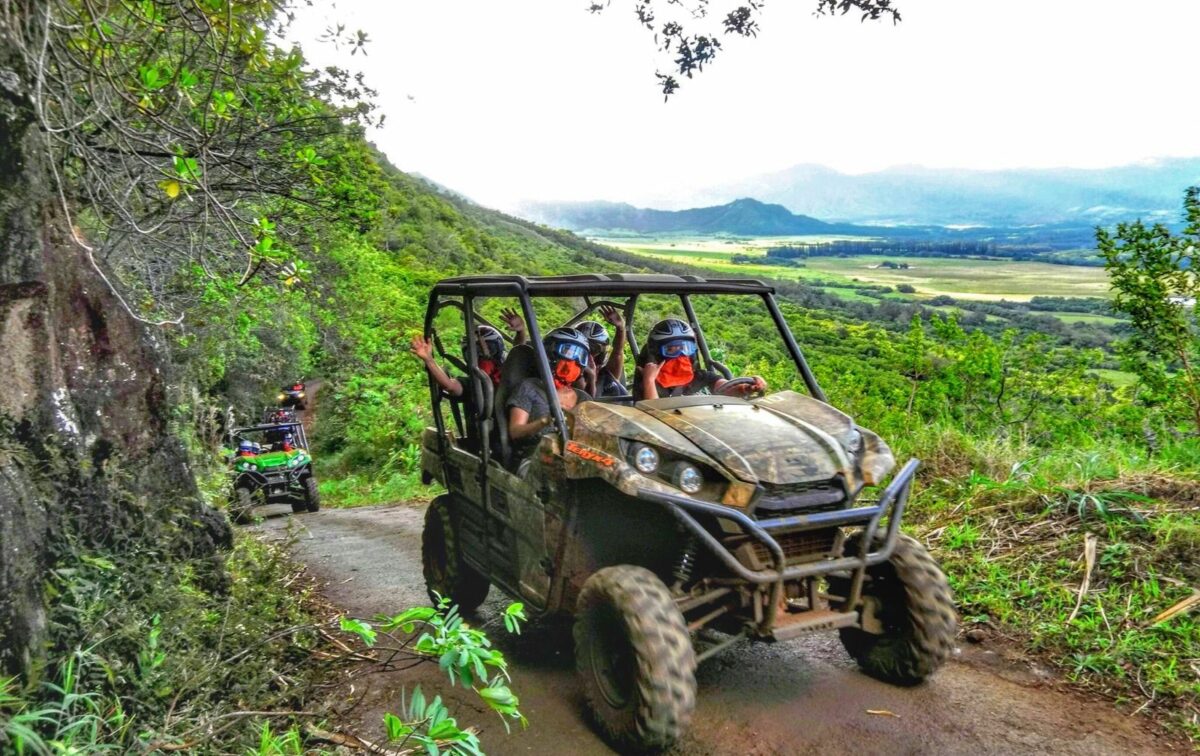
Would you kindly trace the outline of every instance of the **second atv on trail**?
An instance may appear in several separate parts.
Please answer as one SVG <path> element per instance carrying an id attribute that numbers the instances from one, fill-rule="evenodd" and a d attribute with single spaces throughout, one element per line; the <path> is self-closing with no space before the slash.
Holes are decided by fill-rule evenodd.
<path id="1" fill-rule="evenodd" d="M 229 461 L 233 483 L 231 513 L 235 521 L 243 522 L 248 520 L 253 507 L 273 503 L 289 503 L 294 513 L 319 511 L 319 493 L 304 427 L 293 415 L 291 420 L 232 429 L 229 440 L 234 451 Z"/>
<path id="2" fill-rule="evenodd" d="M 431 379 L 434 425 L 422 435 L 422 470 L 426 481 L 439 480 L 448 490 L 428 507 L 423 538 L 424 572 L 428 588 L 472 612 L 495 585 L 536 612 L 573 614 L 577 671 L 598 727 L 622 750 L 667 748 L 687 728 L 695 705 L 697 664 L 741 640 L 786 641 L 806 632 L 837 630 L 845 648 L 867 674 L 901 685 L 918 683 L 942 665 L 953 647 L 957 620 L 947 579 L 922 545 L 899 530 L 918 462 L 912 459 L 896 473 L 892 452 L 880 438 L 828 404 L 767 285 L 755 281 L 645 275 L 589 275 L 535 278 L 500 275 L 448 278 L 432 287 L 423 334 L 465 375 L 464 397 L 445 396 Z M 530 377 L 552 387 L 555 377 L 537 313 L 574 313 L 552 327 L 574 327 L 604 307 L 620 310 L 631 355 L 639 355 L 633 324 L 639 318 L 671 316 L 694 332 L 698 370 L 725 376 L 715 392 L 637 401 L 630 396 L 581 401 L 565 413 L 555 390 L 546 392 L 552 427 L 523 457 L 508 436 L 508 397 Z M 703 298 L 704 312 L 725 321 L 752 314 L 760 319 L 740 330 L 758 341 L 773 338 L 794 371 L 794 385 L 765 395 L 737 396 L 761 381 L 735 378 L 710 349 L 695 306 Z M 470 334 L 503 304 L 520 309 L 531 343 L 512 347 L 496 379 L 477 367 L 479 344 L 465 338 L 462 358 L 444 351 L 438 329 Z"/>

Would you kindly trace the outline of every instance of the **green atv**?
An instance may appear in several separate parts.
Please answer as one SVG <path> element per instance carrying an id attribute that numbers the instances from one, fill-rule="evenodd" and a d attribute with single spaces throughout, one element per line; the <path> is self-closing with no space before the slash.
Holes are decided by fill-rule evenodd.
<path id="1" fill-rule="evenodd" d="M 229 437 L 235 450 L 230 459 L 234 493 L 231 509 L 236 522 L 246 522 L 253 507 L 266 504 L 289 503 L 294 513 L 319 511 L 320 502 L 317 481 L 313 473 L 313 466 L 303 425 L 298 422 L 282 422 L 233 429 Z"/>

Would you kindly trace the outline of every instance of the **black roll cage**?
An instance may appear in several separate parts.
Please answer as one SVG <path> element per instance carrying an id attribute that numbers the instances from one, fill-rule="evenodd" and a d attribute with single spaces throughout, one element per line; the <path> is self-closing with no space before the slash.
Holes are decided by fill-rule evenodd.
<path id="1" fill-rule="evenodd" d="M 423 329 L 424 337 L 433 341 L 439 355 L 473 378 L 463 390 L 473 390 L 482 435 L 480 453 L 485 469 L 490 455 L 490 436 L 493 426 L 494 397 L 491 384 L 478 370 L 478 339 L 466 338 L 466 363 L 445 350 L 434 328 L 435 317 L 446 307 L 458 308 L 464 315 L 465 334 L 473 334 L 478 324 L 495 326 L 475 311 L 475 299 L 512 297 L 519 301 L 522 316 L 527 324 L 529 344 L 535 352 L 538 374 L 546 386 L 553 386 L 553 378 L 542 340 L 541 331 L 531 301 L 534 297 L 583 299 L 585 305 L 564 324 L 570 326 L 584 320 L 601 306 L 612 305 L 623 311 L 627 343 L 635 356 L 638 352 L 637 342 L 632 330 L 638 297 L 644 294 L 671 294 L 679 296 L 685 314 L 697 334 L 697 345 L 705 365 L 731 378 L 729 369 L 713 359 L 690 299 L 691 295 L 720 294 L 759 296 L 763 300 L 810 394 L 822 402 L 827 400 L 775 301 L 773 287 L 754 279 L 708 279 L 692 276 L 633 274 L 589 274 L 541 277 L 506 274 L 453 277 L 440 281 L 431 288 Z M 444 393 L 430 374 L 428 379 L 440 453 L 445 460 L 446 429 L 440 406 Z M 568 441 L 566 423 L 555 391 L 547 393 L 558 436 L 565 447 Z M 462 423 L 455 406 L 455 422 Z M 613 298 L 625 298 L 623 305 Z M 497 329 L 510 341 L 503 329 Z"/>
<path id="2" fill-rule="evenodd" d="M 300 420 L 281 423 L 270 423 L 251 426 L 237 427 L 230 429 L 228 436 L 231 442 L 247 433 L 265 432 L 275 430 L 291 430 L 298 441 L 298 446 L 306 451 L 310 451 L 304 427 Z"/>

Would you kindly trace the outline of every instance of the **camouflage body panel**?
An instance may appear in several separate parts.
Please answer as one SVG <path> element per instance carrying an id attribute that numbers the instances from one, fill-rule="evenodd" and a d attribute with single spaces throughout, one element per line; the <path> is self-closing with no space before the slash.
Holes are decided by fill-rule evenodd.
<path id="1" fill-rule="evenodd" d="M 848 435 L 856 428 L 862 436 L 863 448 L 858 455 L 858 475 L 865 485 L 874 486 L 881 485 L 886 477 L 895 467 L 895 458 L 888 445 L 874 432 L 856 426 L 848 415 L 833 407 L 810 396 L 792 391 L 782 391 L 755 400 L 754 404 L 766 407 L 779 414 L 820 429 L 842 442 L 846 441 Z M 854 477 L 847 475 L 847 482 L 851 481 Z"/>
<path id="2" fill-rule="evenodd" d="M 841 473 L 851 482 L 859 478 L 853 461 L 842 446 L 855 427 L 849 417 L 825 404 L 789 390 L 753 402 L 720 396 L 689 396 L 640 402 L 632 407 L 615 404 L 585 402 L 576 409 L 573 440 L 589 448 L 606 453 L 623 462 L 620 439 L 642 442 L 713 467 L 733 482 L 748 484 L 736 487 L 730 504 L 744 506 L 756 483 L 780 485 L 828 480 Z"/>
<path id="3" fill-rule="evenodd" d="M 839 473 L 851 470 L 852 465 L 840 443 L 822 430 L 799 419 L 748 403 L 728 403 L 714 396 L 714 403 L 671 409 L 646 409 L 652 416 L 678 430 L 708 453 L 708 457 L 718 462 L 737 478 L 750 483 L 758 482 L 779 485 L 827 480 Z"/>
<path id="4" fill-rule="evenodd" d="M 620 439 L 642 442 L 683 456 L 703 460 L 707 455 L 684 435 L 661 422 L 656 421 L 640 409 L 626 405 L 594 402 L 584 402 L 577 406 L 574 413 L 575 422 L 571 439 L 591 448 L 608 453 L 621 459 Z"/>

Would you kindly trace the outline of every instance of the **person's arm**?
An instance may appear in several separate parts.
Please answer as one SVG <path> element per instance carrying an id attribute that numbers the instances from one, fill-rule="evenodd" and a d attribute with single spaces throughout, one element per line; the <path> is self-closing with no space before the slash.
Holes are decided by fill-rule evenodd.
<path id="1" fill-rule="evenodd" d="M 598 395 L 598 371 L 594 360 L 589 353 L 588 358 L 588 366 L 583 369 L 582 373 L 584 386 L 582 387 L 589 395 L 594 396 Z"/>
<path id="2" fill-rule="evenodd" d="M 508 429 L 510 440 L 518 441 L 535 436 L 553 423 L 553 419 L 548 416 L 534 420 L 530 420 L 528 411 L 516 406 L 509 406 Z"/>
<path id="3" fill-rule="evenodd" d="M 613 307 L 601 307 L 601 314 L 607 322 L 614 326 L 616 334 L 614 338 L 609 357 L 604 368 L 614 379 L 623 383 L 625 379 L 624 370 L 624 349 L 626 341 L 626 335 L 623 318 L 619 310 Z"/>
<path id="4" fill-rule="evenodd" d="M 514 345 L 521 345 L 527 343 L 526 325 L 521 315 L 511 308 L 501 310 L 501 318 L 513 332 L 513 341 Z"/>
<path id="5" fill-rule="evenodd" d="M 418 335 L 411 340 L 411 350 L 425 365 L 437 384 L 450 396 L 457 397 L 463 395 L 463 388 L 461 382 L 449 376 L 433 358 L 433 348 L 430 342 Z"/>
<path id="6" fill-rule="evenodd" d="M 659 399 L 658 395 L 656 379 L 661 367 L 658 363 L 652 362 L 647 362 L 641 367 L 642 393 L 642 400 Z"/>
<path id="7" fill-rule="evenodd" d="M 752 384 L 745 384 L 739 388 L 739 393 L 746 394 L 757 392 L 765 392 L 768 386 L 765 380 L 759 376 L 752 376 L 755 382 Z M 713 382 L 709 391 L 716 392 L 728 381 L 722 377 Z"/>

